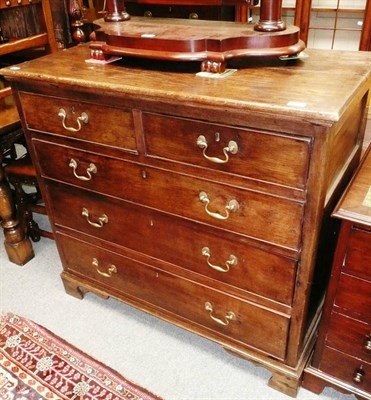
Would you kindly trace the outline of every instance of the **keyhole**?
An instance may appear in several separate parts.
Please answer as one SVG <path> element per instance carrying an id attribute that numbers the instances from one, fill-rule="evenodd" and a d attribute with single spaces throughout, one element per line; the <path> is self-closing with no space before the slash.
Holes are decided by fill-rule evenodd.
<path id="1" fill-rule="evenodd" d="M 221 133 L 217 132 L 215 134 L 215 141 L 218 142 L 220 141 L 220 134 Z"/>

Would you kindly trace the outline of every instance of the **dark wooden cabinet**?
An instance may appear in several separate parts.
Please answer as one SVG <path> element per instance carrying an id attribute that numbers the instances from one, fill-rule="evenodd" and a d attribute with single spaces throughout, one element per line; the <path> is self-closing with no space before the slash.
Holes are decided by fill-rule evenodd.
<path id="1" fill-rule="evenodd" d="M 142 16 L 150 18 L 173 18 L 211 20 L 230 21 L 246 21 L 247 15 L 247 6 L 243 5 L 236 6 L 233 2 L 226 2 L 219 0 L 175 0 L 171 1 L 165 0 L 125 0 L 125 7 L 128 13 L 132 16 Z M 88 2 L 87 13 L 90 20 L 95 20 L 101 18 L 103 14 L 97 12 L 102 10 L 105 5 L 105 1 L 101 0 L 96 0 Z"/>
<path id="2" fill-rule="evenodd" d="M 340 219 L 342 224 L 329 286 L 318 338 L 311 364 L 305 369 L 303 386 L 317 393 L 321 392 L 325 386 L 330 385 L 354 394 L 361 399 L 371 399 L 371 223 L 371 147 L 370 147 L 358 171 L 335 210 L 334 217 Z"/>
<path id="3" fill-rule="evenodd" d="M 54 232 L 63 267 L 62 278 L 67 292 L 81 299 L 88 290 L 105 297 L 111 296 L 212 340 L 234 353 L 268 368 L 272 374 L 269 385 L 294 397 L 314 342 L 327 274 L 330 270 L 326 255 L 318 245 L 334 240 L 329 215 L 359 161 L 365 125 L 364 120 L 370 85 L 370 53 L 332 53 L 308 50 L 309 58 L 302 61 L 260 60 L 257 65 L 239 66 L 237 72 L 224 79 L 205 78 L 197 75 L 197 65 L 126 58 L 115 63 L 103 65 L 88 63 L 89 46 L 83 45 L 20 66 L 19 70 L 1 70 L 12 83 Z"/>
<path id="4" fill-rule="evenodd" d="M 133 2 L 126 2 L 126 9 L 129 14 L 133 16 L 139 16 L 159 18 L 183 18 L 192 19 L 215 20 L 235 21 L 235 6 L 220 6 L 194 5 L 178 5 L 156 4 L 145 4 Z"/>

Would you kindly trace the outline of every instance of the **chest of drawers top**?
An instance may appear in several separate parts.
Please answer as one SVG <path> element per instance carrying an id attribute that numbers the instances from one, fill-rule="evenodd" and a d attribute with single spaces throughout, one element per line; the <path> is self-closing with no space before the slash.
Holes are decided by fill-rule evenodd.
<path id="1" fill-rule="evenodd" d="M 333 214 L 336 217 L 342 220 L 363 225 L 367 230 L 371 230 L 371 147 L 369 147 L 361 165 L 357 172 L 354 176 L 351 183 L 338 204 Z"/>
<path id="2" fill-rule="evenodd" d="M 222 122 L 268 128 L 277 131 L 282 123 L 286 123 L 285 130 L 296 128 L 295 119 L 303 123 L 308 120 L 327 125 L 338 121 L 347 108 L 349 100 L 358 89 L 367 84 L 370 76 L 371 54 L 364 52 L 329 52 L 318 50 L 307 50 L 308 58 L 295 62 L 289 62 L 276 60 L 257 61 L 253 59 L 244 61 L 245 65 L 236 65 L 237 71 L 229 77 L 221 79 L 212 79 L 196 76 L 200 65 L 191 63 L 169 63 L 128 58 L 111 64 L 99 65 L 86 62 L 89 58 L 89 46 L 79 46 L 59 53 L 50 58 L 44 57 L 21 65 L 16 68 L 5 68 L 1 72 L 9 80 L 42 83 L 57 89 L 60 85 L 93 94 L 99 103 L 99 95 L 114 95 L 118 103 L 120 97 L 125 98 L 126 104 L 130 107 L 130 100 L 135 102 L 136 107 L 140 106 L 139 99 L 149 102 L 152 110 L 165 111 L 170 114 L 180 114 L 209 121 L 220 118 L 214 111 L 225 111 Z M 186 110 L 182 111 L 186 103 Z"/>

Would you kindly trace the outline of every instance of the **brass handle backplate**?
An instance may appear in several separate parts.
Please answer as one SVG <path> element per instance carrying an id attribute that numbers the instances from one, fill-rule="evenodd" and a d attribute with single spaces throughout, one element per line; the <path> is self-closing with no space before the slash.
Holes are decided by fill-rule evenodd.
<path id="1" fill-rule="evenodd" d="M 207 247 L 203 247 L 201 251 L 201 254 L 207 258 L 207 264 L 212 268 L 220 272 L 228 272 L 231 266 L 232 266 L 236 265 L 238 261 L 237 257 L 231 254 L 228 259 L 225 263 L 225 267 L 219 266 L 211 263 L 210 260 L 211 256 L 210 249 Z"/>
<path id="2" fill-rule="evenodd" d="M 92 226 L 96 228 L 103 228 L 104 224 L 107 224 L 108 222 L 108 218 L 106 214 L 104 214 L 99 217 L 98 218 L 98 222 L 92 222 L 90 219 L 89 212 L 87 208 L 83 208 L 82 211 L 81 215 L 85 217 L 86 217 L 87 222 Z"/>
<path id="3" fill-rule="evenodd" d="M 88 168 L 86 170 L 86 175 L 88 176 L 78 175 L 76 171 L 78 165 L 76 160 L 72 158 L 69 163 L 69 168 L 70 166 L 73 170 L 73 173 L 76 178 L 82 181 L 88 181 L 92 179 L 92 174 L 96 174 L 97 172 L 97 168 L 95 164 L 91 163 L 90 164 Z"/>
<path id="4" fill-rule="evenodd" d="M 87 124 L 89 120 L 88 116 L 85 112 L 81 113 L 81 115 L 76 118 L 77 126 L 77 128 L 71 127 L 66 125 L 67 113 L 65 109 L 61 108 L 62 109 L 59 109 L 58 115 L 62 120 L 62 124 L 64 129 L 71 132 L 77 132 L 81 130 L 82 126 L 81 121 L 85 124 Z"/>
<path id="5" fill-rule="evenodd" d="M 208 208 L 210 201 L 206 192 L 200 192 L 199 195 L 199 199 L 201 203 L 205 204 L 205 212 L 210 216 L 216 219 L 223 220 L 225 220 L 229 218 L 231 212 L 236 212 L 239 208 L 239 203 L 234 199 L 230 200 L 226 206 L 225 207 L 225 211 L 226 211 L 225 215 L 210 211 Z"/>
<path id="6" fill-rule="evenodd" d="M 371 334 L 367 336 L 366 337 L 364 343 L 363 349 L 365 353 L 370 354 L 371 352 Z"/>
<path id="7" fill-rule="evenodd" d="M 353 382 L 355 382 L 357 384 L 362 384 L 364 381 L 365 372 L 362 367 L 360 367 L 355 369 L 354 373 L 353 374 Z"/>
<path id="8" fill-rule="evenodd" d="M 220 325 L 227 326 L 229 325 L 230 321 L 231 321 L 237 318 L 234 312 L 232 311 L 228 311 L 225 316 L 224 319 L 219 318 L 213 315 L 214 309 L 213 310 L 213 306 L 210 302 L 206 302 L 205 305 L 205 309 L 209 314 L 209 315 L 212 320 Z"/>
<path id="9" fill-rule="evenodd" d="M 93 258 L 92 263 L 96 270 L 100 275 L 105 277 L 108 278 L 112 277 L 112 274 L 117 273 L 117 269 L 115 265 L 112 264 L 108 266 L 107 272 L 104 272 L 99 269 L 99 261 L 95 258 Z"/>
<path id="10" fill-rule="evenodd" d="M 232 154 L 236 154 L 238 151 L 238 144 L 234 141 L 229 141 L 228 146 L 224 147 L 223 151 L 225 158 L 223 159 L 216 157 L 208 156 L 206 153 L 207 147 L 208 149 L 208 144 L 206 139 L 204 135 L 200 135 L 197 139 L 197 146 L 202 149 L 203 149 L 203 156 L 208 160 L 215 163 L 222 164 L 227 163 L 229 160 L 229 153 Z"/>

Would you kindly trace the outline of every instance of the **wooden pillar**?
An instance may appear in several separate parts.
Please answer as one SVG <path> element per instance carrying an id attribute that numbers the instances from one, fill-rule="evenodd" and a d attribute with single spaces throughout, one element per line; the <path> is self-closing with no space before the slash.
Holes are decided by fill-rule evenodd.
<path id="1" fill-rule="evenodd" d="M 307 46 L 308 39 L 310 22 L 311 6 L 312 0 L 296 0 L 295 14 L 294 25 L 300 27 L 300 38 Z"/>
<path id="2" fill-rule="evenodd" d="M 77 43 L 81 43 L 86 41 L 86 37 L 85 33 L 82 28 L 84 26 L 84 22 L 82 20 L 83 15 L 82 10 L 82 6 L 78 0 L 69 0 L 68 7 L 68 12 L 70 19 L 71 29 L 71 33 L 73 41 Z"/>
<path id="3" fill-rule="evenodd" d="M 235 6 L 235 21 L 238 22 L 246 23 L 248 19 L 248 8 L 246 4 L 241 4 L 243 5 L 237 4 Z"/>
<path id="4" fill-rule="evenodd" d="M 3 158 L 3 154 L 0 154 L 0 216 L 1 226 L 4 232 L 5 240 L 4 244 L 9 260 L 14 263 L 19 265 L 23 265 L 25 264 L 34 257 L 34 253 L 30 239 L 26 237 L 24 232 L 18 221 L 15 217 L 15 211 L 9 186 L 5 176 L 3 168 L 1 167 Z"/>
<path id="5" fill-rule="evenodd" d="M 367 3 L 363 21 L 362 32 L 360 43 L 359 50 L 366 51 L 371 51 L 371 1 L 369 0 L 367 2 Z"/>
<path id="6" fill-rule="evenodd" d="M 106 5 L 106 11 L 107 11 L 103 19 L 107 22 L 117 22 L 126 20 L 130 19 L 130 15 L 126 12 L 124 2 L 124 0 L 107 0 Z"/>
<path id="7" fill-rule="evenodd" d="M 281 19 L 282 13 L 282 0 L 261 0 L 260 7 L 260 18 L 259 22 L 255 25 L 254 29 L 258 31 L 268 32 L 281 31 L 286 29 L 285 22 Z"/>

